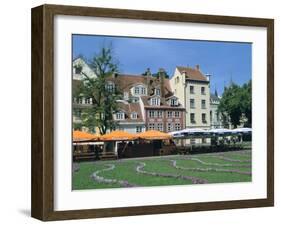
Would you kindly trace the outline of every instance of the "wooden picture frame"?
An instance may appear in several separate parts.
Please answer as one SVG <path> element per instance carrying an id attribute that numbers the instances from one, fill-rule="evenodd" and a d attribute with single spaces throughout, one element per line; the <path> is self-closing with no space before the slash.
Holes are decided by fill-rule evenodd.
<path id="1" fill-rule="evenodd" d="M 273 19 L 250 18 L 177 13 L 160 12 L 117 9 L 84 7 L 51 5 L 43 5 L 32 9 L 32 118 L 32 188 L 31 213 L 32 217 L 45 221 L 56 220 L 108 217 L 136 215 L 172 213 L 179 212 L 213 210 L 242 208 L 274 206 L 274 23 Z M 255 199 L 232 201 L 202 202 L 198 203 L 183 203 L 163 205 L 144 206 L 113 208 L 85 209 L 81 209 L 65 211 L 54 211 L 54 152 L 53 152 L 54 140 L 53 136 L 54 132 L 54 53 L 54 15 L 65 15 L 78 16 L 133 19 L 161 21 L 185 22 L 224 25 L 233 25 L 263 27 L 267 29 L 267 198 L 263 199 Z"/>

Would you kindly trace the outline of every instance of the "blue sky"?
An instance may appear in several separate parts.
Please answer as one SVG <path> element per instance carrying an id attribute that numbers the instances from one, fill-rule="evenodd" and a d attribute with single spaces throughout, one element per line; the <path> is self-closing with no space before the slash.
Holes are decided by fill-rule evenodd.
<path id="1" fill-rule="evenodd" d="M 163 39 L 138 38 L 86 35 L 73 35 L 73 59 L 82 54 L 87 59 L 91 59 L 94 55 L 98 53 L 102 46 L 113 45 L 114 52 L 114 56 L 118 59 L 119 63 L 120 72 L 131 74 L 141 74 L 149 67 L 153 73 L 157 72 L 159 68 L 164 68 L 169 75 L 173 75 L 176 66 L 184 66 L 195 67 L 196 64 L 200 65 L 200 70 L 204 73 L 211 74 L 211 90 L 213 93 L 216 87 L 219 94 L 222 94 L 223 90 L 225 84 L 229 84 L 230 80 L 240 85 L 250 80 L 252 72 L 252 45 L 248 43 L 220 42 L 185 40 Z"/>

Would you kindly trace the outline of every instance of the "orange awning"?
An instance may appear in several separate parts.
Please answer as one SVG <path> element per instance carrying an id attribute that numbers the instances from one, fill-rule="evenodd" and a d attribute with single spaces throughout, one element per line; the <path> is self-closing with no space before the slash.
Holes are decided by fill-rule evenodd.
<path id="1" fill-rule="evenodd" d="M 155 140 L 159 140 L 170 139 L 173 137 L 170 134 L 154 130 L 150 130 L 143 132 L 137 135 L 140 139 Z"/>
<path id="2" fill-rule="evenodd" d="M 129 140 L 133 140 L 139 138 L 136 135 L 132 134 L 129 133 L 124 131 L 117 130 L 115 131 L 114 131 L 110 133 L 104 135 L 100 137 L 100 140 L 105 141 L 118 141 Z"/>
<path id="3" fill-rule="evenodd" d="M 98 140 L 100 136 L 98 135 L 85 132 L 79 131 L 73 131 L 73 141 L 76 142 L 89 141 L 93 141 Z"/>

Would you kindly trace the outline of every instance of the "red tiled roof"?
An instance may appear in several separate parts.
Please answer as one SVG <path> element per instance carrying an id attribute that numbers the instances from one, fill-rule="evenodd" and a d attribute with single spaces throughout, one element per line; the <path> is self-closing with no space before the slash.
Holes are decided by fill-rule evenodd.
<path id="1" fill-rule="evenodd" d="M 191 80 L 202 81 L 208 81 L 206 76 L 202 74 L 200 70 L 196 68 L 195 69 L 193 68 L 187 67 L 177 66 L 178 71 L 182 74 L 185 72 L 186 74 L 186 78 Z"/>
<path id="2" fill-rule="evenodd" d="M 106 80 L 111 81 L 113 81 L 118 87 L 118 88 L 124 92 L 128 92 L 130 95 L 130 89 L 138 83 L 143 84 L 150 87 L 149 88 L 148 93 L 150 94 L 153 88 L 160 86 L 161 83 L 160 78 L 145 76 L 141 75 L 123 74 L 118 74 L 114 77 L 110 77 Z M 169 79 L 166 79 L 165 77 L 164 82 L 165 94 L 164 92 L 165 97 L 168 96 L 172 95 L 172 91 L 170 86 Z"/>
<path id="3" fill-rule="evenodd" d="M 143 119 L 141 110 L 140 105 L 139 103 L 129 103 L 121 102 L 122 101 L 118 102 L 118 106 L 119 110 L 121 110 L 125 112 L 125 121 L 128 122 L 144 122 L 144 119 Z M 131 117 L 131 113 L 132 113 L 135 112 L 137 113 L 137 119 L 132 119 Z M 122 121 L 121 119 L 120 121 Z"/>

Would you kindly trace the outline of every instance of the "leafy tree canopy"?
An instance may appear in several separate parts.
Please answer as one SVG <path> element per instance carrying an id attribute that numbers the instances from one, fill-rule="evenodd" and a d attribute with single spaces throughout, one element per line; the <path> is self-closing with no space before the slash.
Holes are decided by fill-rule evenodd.
<path id="1" fill-rule="evenodd" d="M 88 128 L 94 133 L 98 127 L 100 134 L 105 134 L 108 130 L 112 130 L 116 127 L 116 123 L 113 118 L 113 114 L 118 110 L 117 101 L 121 99 L 122 97 L 121 93 L 118 89 L 113 83 L 109 84 L 109 78 L 113 76 L 118 72 L 118 63 L 113 54 L 113 50 L 111 46 L 107 47 L 102 47 L 99 53 L 94 56 L 89 62 L 89 64 L 97 77 L 90 77 L 85 73 L 81 71 L 83 78 L 77 90 L 74 94 L 75 97 L 80 98 L 82 97 L 88 99 L 92 100 L 91 105 L 83 109 L 82 117 L 83 125 Z"/>
<path id="2" fill-rule="evenodd" d="M 251 83 L 251 79 L 249 82 L 242 85 L 243 86 L 237 86 L 239 85 L 233 83 L 228 87 L 226 87 L 222 96 L 218 109 L 221 114 L 222 114 L 225 120 L 228 116 L 230 119 L 231 124 L 235 127 L 242 123 L 241 122 L 242 117 L 246 118 L 247 120 L 245 124 L 250 127 L 251 127 L 252 119 L 252 110 Z"/>

